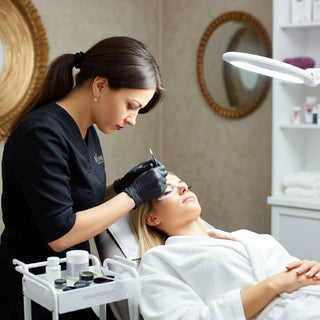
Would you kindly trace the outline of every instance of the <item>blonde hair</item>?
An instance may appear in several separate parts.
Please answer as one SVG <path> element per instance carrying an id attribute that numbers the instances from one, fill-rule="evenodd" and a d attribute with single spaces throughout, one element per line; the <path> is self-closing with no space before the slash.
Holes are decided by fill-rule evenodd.
<path id="1" fill-rule="evenodd" d="M 165 233 L 157 229 L 146 224 L 146 218 L 148 213 L 152 208 L 152 201 L 148 201 L 148 202 L 141 204 L 137 209 L 133 210 L 129 213 L 129 220 L 130 226 L 138 242 L 140 250 L 141 256 L 142 256 L 150 249 L 154 247 L 159 245 L 163 245 L 168 237 Z"/>

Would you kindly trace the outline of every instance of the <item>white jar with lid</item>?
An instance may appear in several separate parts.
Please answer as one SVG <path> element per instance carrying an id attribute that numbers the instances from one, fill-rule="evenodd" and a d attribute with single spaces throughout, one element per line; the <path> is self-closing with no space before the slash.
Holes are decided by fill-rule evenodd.
<path id="1" fill-rule="evenodd" d="M 53 285 L 54 284 L 54 280 L 57 279 L 61 278 L 61 266 L 59 263 L 59 258 L 54 256 L 47 258 L 47 264 L 45 269 L 46 275 L 46 280 Z"/>
<path id="2" fill-rule="evenodd" d="M 83 250 L 72 250 L 67 252 L 66 257 L 67 273 L 67 277 L 73 279 L 79 279 L 79 274 L 84 271 L 88 271 L 89 267 L 89 254 L 87 251 Z"/>

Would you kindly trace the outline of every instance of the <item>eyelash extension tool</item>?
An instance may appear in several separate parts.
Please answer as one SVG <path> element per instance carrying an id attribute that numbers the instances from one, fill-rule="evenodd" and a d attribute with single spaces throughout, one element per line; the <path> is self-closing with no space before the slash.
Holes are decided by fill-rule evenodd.
<path id="1" fill-rule="evenodd" d="M 150 147 L 149 150 L 153 160 L 155 166 L 157 166 L 156 160 L 154 155 Z"/>

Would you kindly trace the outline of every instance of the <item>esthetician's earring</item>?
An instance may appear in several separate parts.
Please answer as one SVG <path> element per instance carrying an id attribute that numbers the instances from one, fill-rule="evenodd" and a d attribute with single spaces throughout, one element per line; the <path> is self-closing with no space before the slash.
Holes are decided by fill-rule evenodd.
<path id="1" fill-rule="evenodd" d="M 99 99 L 100 98 L 96 96 L 93 98 L 94 102 L 98 102 Z"/>

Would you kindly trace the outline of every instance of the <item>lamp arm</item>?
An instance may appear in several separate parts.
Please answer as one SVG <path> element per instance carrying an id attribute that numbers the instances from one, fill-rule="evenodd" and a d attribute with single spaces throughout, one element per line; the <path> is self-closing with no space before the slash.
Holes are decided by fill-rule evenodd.
<path id="1" fill-rule="evenodd" d="M 308 86 L 310 86 L 315 87 L 319 85 L 320 83 L 320 68 L 310 68 L 305 70 L 307 74 L 308 74 L 312 77 L 314 82 Z"/>

